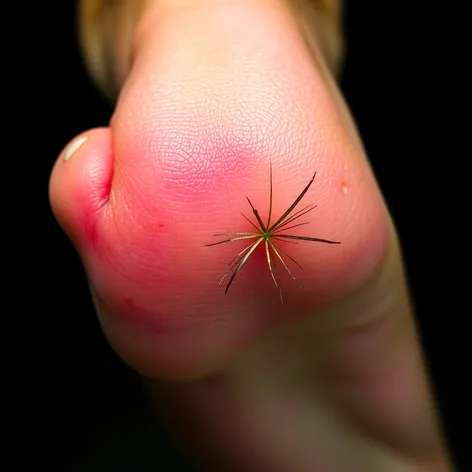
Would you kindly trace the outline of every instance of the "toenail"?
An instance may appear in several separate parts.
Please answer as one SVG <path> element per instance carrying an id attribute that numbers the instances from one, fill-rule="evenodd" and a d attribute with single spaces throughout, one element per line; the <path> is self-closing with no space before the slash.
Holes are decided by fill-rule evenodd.
<path id="1" fill-rule="evenodd" d="M 87 136 L 81 136 L 73 141 L 66 149 L 64 153 L 64 161 L 68 161 L 72 156 L 87 140 Z"/>

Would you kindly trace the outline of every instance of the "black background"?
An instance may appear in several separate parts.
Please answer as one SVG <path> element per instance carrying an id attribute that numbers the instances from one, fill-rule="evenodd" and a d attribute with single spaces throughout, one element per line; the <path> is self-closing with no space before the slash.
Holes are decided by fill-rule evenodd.
<path id="1" fill-rule="evenodd" d="M 88 470 L 107 471 L 188 470 L 151 418 L 138 376 L 121 362 L 107 345 L 96 321 L 80 260 L 53 218 L 47 198 L 47 183 L 53 163 L 67 141 L 85 129 L 106 124 L 113 110 L 92 85 L 81 62 L 76 40 L 74 2 L 41 3 L 39 10 L 28 15 L 31 24 L 15 30 L 7 44 L 16 57 L 11 64 L 16 113 L 10 117 L 11 129 L 4 138 L 15 154 L 3 157 L 20 164 L 12 179 L 15 183 L 14 199 L 7 203 L 14 208 L 16 204 L 25 230 L 16 232 L 21 256 L 13 259 L 12 293 L 5 296 L 18 308 L 7 310 L 17 324 L 14 336 L 3 345 L 13 342 L 8 358 L 14 369 L 16 465 L 22 470 L 38 469 L 74 471 Z M 471 311 L 467 298 L 467 275 L 458 274 L 465 264 L 465 200 L 456 197 L 456 182 L 468 152 L 459 128 L 462 91 L 458 79 L 461 62 L 455 57 L 456 43 L 453 18 L 445 6 L 438 12 L 428 6 L 361 0 L 349 2 L 346 9 L 347 55 L 342 87 L 354 115 L 383 192 L 398 227 L 424 345 L 450 445 L 463 470 L 472 470 L 466 451 L 471 416 L 466 391 L 471 356 L 466 351 L 466 328 Z"/>

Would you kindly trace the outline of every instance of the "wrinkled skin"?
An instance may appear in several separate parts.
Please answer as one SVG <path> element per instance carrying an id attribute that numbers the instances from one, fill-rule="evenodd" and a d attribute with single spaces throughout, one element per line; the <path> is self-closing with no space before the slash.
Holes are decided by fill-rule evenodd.
<path id="1" fill-rule="evenodd" d="M 125 361 L 148 378 L 149 393 L 176 435 L 203 470 L 268 471 L 451 471 L 431 401 L 405 284 L 396 234 L 353 123 L 333 78 L 339 72 L 342 55 L 339 2 L 333 1 L 231 0 L 160 0 L 111 2 L 83 0 L 80 21 L 84 56 L 94 80 L 117 105 L 108 127 L 86 131 L 80 147 L 74 139 L 58 159 L 51 176 L 50 195 L 55 215 L 78 249 L 87 272 L 99 318 L 108 340 Z M 305 242 L 285 248 L 306 270 L 295 270 L 299 285 L 282 273 L 285 303 L 281 305 L 261 250 L 255 252 L 226 295 L 218 283 L 230 260 L 245 246 L 239 242 L 208 248 L 215 232 L 252 230 L 239 212 L 247 212 L 247 195 L 265 218 L 268 210 L 269 159 L 274 169 L 274 217 L 281 215 L 317 170 L 317 179 L 303 202 L 318 204 L 302 234 L 343 242 L 338 246 Z"/>

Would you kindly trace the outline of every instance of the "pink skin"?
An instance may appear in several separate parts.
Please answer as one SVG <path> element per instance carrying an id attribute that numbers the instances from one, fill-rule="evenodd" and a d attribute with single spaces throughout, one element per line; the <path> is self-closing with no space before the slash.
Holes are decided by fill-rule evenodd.
<path id="1" fill-rule="evenodd" d="M 320 69 L 315 68 L 294 24 L 278 11 L 247 15 L 238 24 L 233 15 L 244 15 L 244 9 L 231 11 L 231 28 L 226 28 L 225 9 L 215 10 L 213 27 L 201 32 L 197 13 L 179 15 L 154 29 L 143 23 L 137 33 L 139 47 L 134 50 L 133 63 L 110 127 L 87 131 L 87 140 L 66 163 L 60 157 L 52 173 L 50 192 L 55 214 L 76 245 L 86 266 L 103 328 L 114 348 L 142 374 L 170 379 L 201 376 L 215 369 L 267 328 L 288 318 L 304 316 L 348 295 L 372 278 L 387 254 L 390 221 L 347 112 L 333 90 L 333 85 Z M 293 230 L 297 234 L 341 241 L 340 246 L 309 242 L 283 246 L 306 270 L 293 269 L 297 284 L 284 273 L 281 278 L 285 302 L 282 306 L 266 263 L 263 247 L 258 248 L 225 296 L 224 285 L 217 286 L 231 259 L 246 245 L 245 241 L 213 247 L 203 246 L 216 240 L 213 234 L 222 231 L 252 231 L 241 212 L 254 219 L 245 197 L 249 197 L 265 220 L 267 216 L 269 192 L 269 159 L 273 164 L 274 198 L 273 219 L 281 215 L 317 172 L 315 182 L 299 206 L 315 203 L 319 206 L 302 220 L 312 224 Z M 283 28 L 283 42 L 275 35 Z M 189 31 L 188 36 L 177 34 L 183 28 Z"/>

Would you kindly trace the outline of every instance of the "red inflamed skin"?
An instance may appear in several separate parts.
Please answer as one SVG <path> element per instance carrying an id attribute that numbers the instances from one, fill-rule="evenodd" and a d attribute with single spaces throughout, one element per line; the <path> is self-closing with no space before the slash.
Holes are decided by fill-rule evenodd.
<path id="1" fill-rule="evenodd" d="M 59 160 L 52 176 L 51 192 L 55 211 L 80 251 L 89 272 L 96 300 L 104 308 L 103 325 L 113 345 L 127 358 L 146 370 L 172 377 L 210 368 L 270 325 L 295 316 L 303 316 L 357 288 L 377 270 L 385 256 L 388 243 L 388 217 L 359 141 L 351 138 L 352 128 L 343 105 L 331 97 L 332 83 L 312 66 L 311 56 L 301 42 L 295 24 L 281 18 L 277 11 L 263 17 L 251 17 L 255 27 L 248 27 L 244 9 L 217 9 L 203 33 L 196 14 L 180 14 L 157 29 L 142 27 L 139 48 L 109 128 L 88 131 L 87 140 L 68 161 Z M 242 270 L 226 296 L 218 283 L 232 258 L 245 247 L 244 242 L 210 248 L 215 233 L 227 231 L 246 232 L 253 228 L 240 214 L 248 210 L 247 196 L 265 219 L 269 208 L 269 161 L 273 168 L 273 216 L 279 218 L 317 172 L 317 177 L 302 203 L 318 205 L 306 218 L 311 224 L 297 229 L 296 234 L 340 241 L 338 246 L 305 242 L 284 246 L 291 256 L 303 265 L 304 271 L 294 268 L 299 284 L 281 275 L 285 300 L 283 307 L 268 270 L 263 246 L 259 248 Z M 273 29 L 274 22 L 284 21 L 285 41 L 278 40 Z M 180 27 L 193 33 L 185 37 L 178 34 Z M 242 16 L 239 28 L 234 15 Z M 172 42 L 171 50 L 161 46 Z M 204 60 L 192 60 L 196 54 Z"/>

